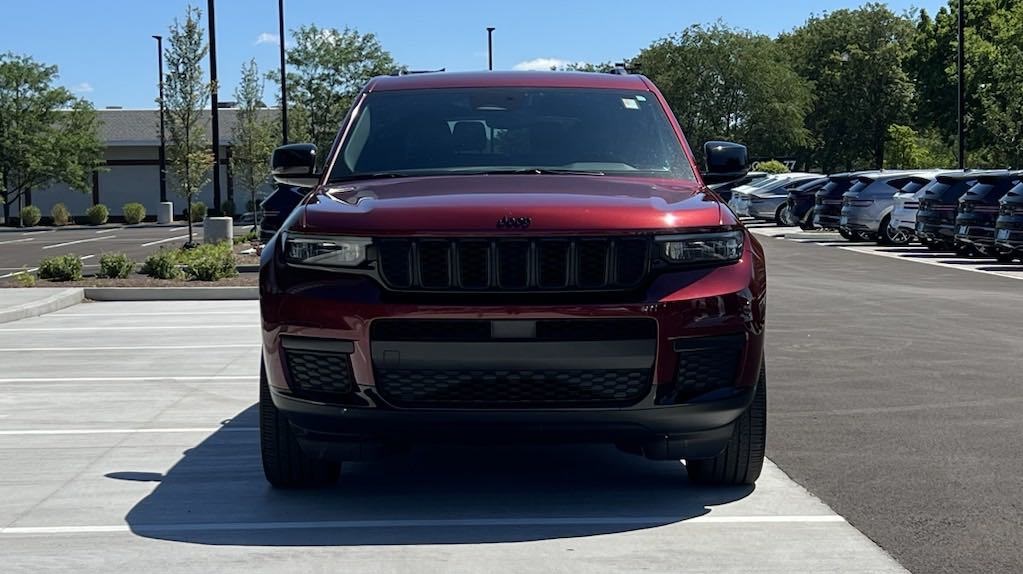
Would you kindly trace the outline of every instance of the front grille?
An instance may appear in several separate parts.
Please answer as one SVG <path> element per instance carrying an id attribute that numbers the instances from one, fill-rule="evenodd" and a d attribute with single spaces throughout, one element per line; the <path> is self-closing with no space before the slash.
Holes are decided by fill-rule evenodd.
<path id="1" fill-rule="evenodd" d="M 414 341 L 437 342 L 451 341 L 466 342 L 485 342 L 494 340 L 491 320 L 408 319 L 380 319 L 372 322 L 370 332 L 372 341 Z M 535 337 L 530 338 L 539 341 L 599 341 L 653 339 L 657 336 L 657 322 L 651 319 L 547 319 L 543 320 L 514 320 L 510 322 L 535 322 Z"/>
<path id="2" fill-rule="evenodd" d="M 638 286 L 645 277 L 650 264 L 650 239 L 627 238 L 453 239 L 389 239 L 377 241 L 378 269 L 385 284 L 395 290 L 458 291 L 518 290 L 523 291 L 627 290 Z"/>
<path id="3" fill-rule="evenodd" d="M 382 397 L 395 406 L 415 408 L 493 408 L 626 406 L 642 399 L 649 391 L 651 384 L 651 373 L 650 369 L 628 370 L 422 370 L 378 369 L 376 376 L 376 386 Z"/>
<path id="4" fill-rule="evenodd" d="M 665 385 L 658 400 L 662 404 L 680 403 L 722 388 L 731 387 L 735 385 L 746 339 L 743 334 L 717 337 L 705 337 L 677 340 L 674 344 L 677 361 L 673 385 Z"/>
<path id="5" fill-rule="evenodd" d="M 343 353 L 290 349 L 286 349 L 284 353 L 292 391 L 300 395 L 312 398 L 323 395 L 338 395 L 351 393 L 354 389 L 348 354 Z"/>

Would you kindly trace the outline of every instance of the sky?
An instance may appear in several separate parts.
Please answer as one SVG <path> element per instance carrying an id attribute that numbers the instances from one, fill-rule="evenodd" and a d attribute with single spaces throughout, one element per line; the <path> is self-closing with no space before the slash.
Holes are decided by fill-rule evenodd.
<path id="1" fill-rule="evenodd" d="M 736 0 L 713 2 L 686 0 L 644 0 L 636 3 L 607 0 L 517 0 L 513 2 L 477 0 L 285 0 L 286 26 L 289 30 L 305 24 L 342 28 L 348 26 L 365 33 L 373 32 L 398 61 L 412 69 L 478 70 L 487 68 L 486 26 L 494 26 L 494 69 L 545 69 L 557 63 L 618 61 L 634 55 L 655 41 L 693 24 L 721 22 L 773 36 L 801 25 L 811 14 L 861 5 L 856 0 Z M 59 82 L 98 107 L 152 108 L 157 94 L 156 34 L 165 35 L 173 20 L 184 16 L 189 0 L 0 0 L 0 52 L 14 52 L 60 68 Z M 216 0 L 216 26 L 220 100 L 231 100 L 243 63 L 254 57 L 262 71 L 278 66 L 277 0 Z M 896 13 L 920 7 L 932 14 L 948 0 L 892 0 L 887 3 Z M 275 101 L 273 83 L 266 83 L 266 101 Z M 205 11 L 206 0 L 191 0 Z"/>

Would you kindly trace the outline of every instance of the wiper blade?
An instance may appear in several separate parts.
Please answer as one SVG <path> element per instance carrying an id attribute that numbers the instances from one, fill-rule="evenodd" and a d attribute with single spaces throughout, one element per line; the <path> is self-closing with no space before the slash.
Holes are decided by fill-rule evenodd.
<path id="1" fill-rule="evenodd" d="M 477 171 L 457 172 L 464 175 L 504 175 L 508 174 L 513 175 L 523 174 L 532 175 L 575 175 L 604 176 L 606 172 L 595 170 L 581 170 L 550 168 L 517 168 L 513 169 L 497 169 Z"/>
<path id="2" fill-rule="evenodd" d="M 352 181 L 375 179 L 379 179 L 400 178 L 422 176 L 420 175 L 397 172 L 379 172 L 377 173 L 353 174 L 329 179 L 327 183 L 334 183 Z"/>

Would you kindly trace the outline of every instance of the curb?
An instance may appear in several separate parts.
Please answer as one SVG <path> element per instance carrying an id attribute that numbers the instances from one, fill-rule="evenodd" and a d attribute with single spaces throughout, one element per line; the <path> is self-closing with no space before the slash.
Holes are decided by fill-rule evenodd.
<path id="1" fill-rule="evenodd" d="M 259 288 L 255 286 L 234 286 L 231 287 L 84 287 L 84 298 L 95 301 L 172 301 L 195 300 L 259 300 Z"/>
<path id="2" fill-rule="evenodd" d="M 0 323 L 4 323 L 38 316 L 57 311 L 83 302 L 85 299 L 84 288 L 67 288 L 44 299 L 26 303 L 7 309 L 0 310 Z"/>

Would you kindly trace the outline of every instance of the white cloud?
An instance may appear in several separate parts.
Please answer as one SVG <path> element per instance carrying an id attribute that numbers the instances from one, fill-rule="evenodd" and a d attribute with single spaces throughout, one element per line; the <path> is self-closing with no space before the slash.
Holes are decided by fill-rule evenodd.
<path id="1" fill-rule="evenodd" d="M 279 45 L 279 37 L 278 35 L 266 32 L 262 32 L 257 38 L 255 42 L 255 45 L 269 44 L 274 45 Z"/>
<path id="2" fill-rule="evenodd" d="M 554 58 L 535 58 L 535 59 L 519 62 L 513 66 L 513 70 L 528 71 L 546 71 L 552 68 L 560 68 L 564 66 L 582 62 L 573 62 L 569 60 Z"/>
<path id="3" fill-rule="evenodd" d="M 94 88 L 87 82 L 82 82 L 70 88 L 73 93 L 90 93 L 94 91 Z"/>

